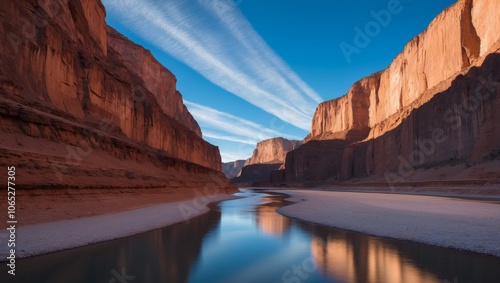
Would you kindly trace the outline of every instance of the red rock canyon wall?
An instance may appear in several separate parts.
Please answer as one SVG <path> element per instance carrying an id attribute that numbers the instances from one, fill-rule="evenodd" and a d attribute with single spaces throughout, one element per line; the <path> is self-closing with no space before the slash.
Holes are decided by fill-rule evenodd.
<path id="1" fill-rule="evenodd" d="M 429 167 L 455 160 L 463 162 L 480 162 L 492 157 L 500 148 L 500 130 L 493 125 L 500 125 L 499 115 L 493 110 L 498 108 L 499 78 L 498 59 L 500 44 L 500 2 L 493 0 L 460 0 L 437 16 L 425 31 L 410 41 L 387 69 L 362 79 L 354 84 L 346 95 L 319 105 L 313 118 L 311 134 L 306 138 L 306 144 L 287 155 L 285 176 L 289 182 L 326 180 L 340 180 L 398 171 L 406 163 L 407 167 Z M 421 143 L 427 143 L 430 149 L 429 140 L 435 143 L 423 159 L 421 155 Z M 478 90 L 490 93 L 482 97 Z M 446 137 L 446 141 L 438 142 L 440 138 Z"/>
<path id="2" fill-rule="evenodd" d="M 15 162 L 17 156 L 12 149 L 16 144 L 10 145 L 8 138 L 15 135 L 48 141 L 61 147 L 69 146 L 82 150 L 89 147 L 97 151 L 103 151 L 114 157 L 153 162 L 162 168 L 173 163 L 180 171 L 215 172 L 221 170 L 221 160 L 218 148 L 204 141 L 201 136 L 200 128 L 183 103 L 181 94 L 176 90 L 176 79 L 174 75 L 154 59 L 150 52 L 130 41 L 105 24 L 105 7 L 97 0 L 60 0 L 56 1 L 36 0 L 18 1 L 3 1 L 0 11 L 0 37 L 2 41 L 0 48 L 0 130 L 4 139 L 2 143 L 3 163 Z M 31 151 L 29 145 L 15 151 Z M 50 163 L 51 155 L 46 153 L 46 158 Z"/>

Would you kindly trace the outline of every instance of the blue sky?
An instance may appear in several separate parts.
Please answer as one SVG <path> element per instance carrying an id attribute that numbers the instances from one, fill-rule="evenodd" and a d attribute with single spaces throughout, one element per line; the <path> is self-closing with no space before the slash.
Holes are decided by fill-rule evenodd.
<path id="1" fill-rule="evenodd" d="M 346 93 L 351 84 L 365 76 L 386 68 L 409 40 L 424 30 L 436 15 L 455 1 L 449 0 L 334 0 L 149 0 L 103 0 L 107 13 L 107 23 L 135 42 L 150 50 L 157 59 L 177 76 L 177 88 L 183 95 L 185 103 L 201 127 L 205 139 L 220 148 L 223 161 L 248 158 L 259 140 L 280 136 L 291 139 L 302 139 L 308 134 L 315 108 L 319 102 L 336 98 Z"/>

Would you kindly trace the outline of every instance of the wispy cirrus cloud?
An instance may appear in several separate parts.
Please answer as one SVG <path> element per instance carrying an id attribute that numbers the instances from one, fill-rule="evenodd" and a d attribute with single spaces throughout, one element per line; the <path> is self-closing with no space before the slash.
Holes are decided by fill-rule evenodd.
<path id="1" fill-rule="evenodd" d="M 213 83 L 271 114 L 301 129 L 309 130 L 311 118 L 317 105 L 322 99 L 273 51 L 245 18 L 234 3 L 230 0 L 172 0 L 168 1 L 150 0 L 136 1 L 128 0 L 104 0 L 108 15 L 119 20 L 125 26 L 144 39 L 191 67 Z"/>
<path id="2" fill-rule="evenodd" d="M 239 160 L 245 160 L 249 158 L 250 156 L 245 153 L 241 152 L 234 153 L 232 152 L 227 152 L 221 151 L 221 157 L 223 162 L 229 162 Z"/>
<path id="3" fill-rule="evenodd" d="M 187 101 L 184 101 L 190 112 L 198 122 L 203 129 L 203 135 L 210 138 L 245 144 L 254 145 L 260 141 L 275 137 L 284 137 L 290 139 L 300 140 L 303 138 L 290 135 L 271 129 L 256 123 L 215 109 L 202 105 Z"/>

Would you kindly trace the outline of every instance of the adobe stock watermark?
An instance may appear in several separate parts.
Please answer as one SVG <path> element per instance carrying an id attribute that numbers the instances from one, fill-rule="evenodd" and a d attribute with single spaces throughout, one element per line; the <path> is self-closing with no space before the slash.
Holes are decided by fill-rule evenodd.
<path id="1" fill-rule="evenodd" d="M 439 144 L 440 145 L 451 139 L 442 128 L 434 128 L 431 133 L 431 137 L 422 141 L 415 141 L 416 149 L 411 152 L 408 156 L 397 156 L 400 162 L 396 173 L 388 172 L 384 174 L 387 183 L 393 192 L 395 189 L 395 184 L 403 182 L 415 174 L 416 167 L 424 164 L 429 158 L 435 154 Z M 471 118 L 480 108 L 483 102 L 493 97 L 498 92 L 500 92 L 500 82 L 493 79 L 493 73 L 486 76 L 481 76 L 477 78 L 478 83 L 473 92 L 464 103 L 456 103 L 443 112 L 442 118 L 444 122 L 450 124 L 451 131 L 458 131 L 464 120 Z"/>
<path id="2" fill-rule="evenodd" d="M 284 121 L 280 119 L 275 116 L 269 119 L 267 124 L 267 128 L 263 129 L 258 129 L 255 133 L 253 132 L 246 136 L 241 137 L 246 140 L 243 142 L 239 142 L 234 152 L 239 153 L 245 153 L 250 152 L 251 155 L 256 146 L 258 142 L 282 135 L 284 135 L 279 133 L 284 133 L 286 128 L 289 127 Z M 285 113 L 285 109 L 281 108 L 279 113 Z M 290 139 L 287 135 L 282 137 Z M 245 159 L 251 157 L 249 156 L 244 158 Z M 282 116 L 281 114 L 277 116 Z M 266 127 L 264 124 L 262 126 Z"/>
<path id="3" fill-rule="evenodd" d="M 477 86 L 474 91 L 474 95 L 468 97 L 466 103 L 467 107 L 462 104 L 456 104 L 450 109 L 443 113 L 443 118 L 445 122 L 452 124 L 452 129 L 457 130 L 461 125 L 461 120 L 470 118 L 481 106 L 482 101 L 488 100 L 497 92 L 500 87 L 500 82 L 494 80 L 493 75 L 494 74 L 490 74 L 486 77 L 482 76 L 478 77 L 479 84 Z"/>
<path id="4" fill-rule="evenodd" d="M 284 272 L 281 277 L 283 283 L 299 283 L 304 282 L 310 278 L 310 274 L 316 271 L 318 266 L 317 263 L 313 257 L 306 257 L 300 264 L 296 264 L 292 265 L 289 269 Z"/>
<path id="5" fill-rule="evenodd" d="M 232 8 L 237 6 L 241 4 L 244 0 L 206 0 L 208 4 L 209 3 L 212 4 L 217 11 L 223 16 L 229 13 Z"/>
<path id="6" fill-rule="evenodd" d="M 189 222 L 189 218 L 190 219 L 201 214 L 200 212 L 206 208 L 208 204 L 215 200 L 220 194 L 226 194 L 225 189 L 229 184 L 229 180 L 219 178 L 216 174 L 211 174 L 210 176 L 215 183 L 205 185 L 203 190 L 197 189 L 194 190 L 195 196 L 190 204 L 185 203 L 181 203 L 177 206 L 182 216 L 184 221 Z"/>
<path id="7" fill-rule="evenodd" d="M 104 137 L 103 133 L 97 135 L 94 131 L 85 129 L 81 133 L 84 137 L 77 142 L 77 146 L 72 146 L 68 145 L 65 147 L 66 153 L 65 158 L 65 162 L 62 164 L 58 162 L 49 161 L 50 164 L 58 180 L 62 183 L 65 174 L 73 174 L 73 166 L 79 166 L 94 150 L 92 146 L 88 141 L 94 141 L 96 145 L 101 142 Z M 99 128 L 102 132 L 107 133 L 111 133 L 116 127 L 111 121 L 106 119 L 102 119 L 99 124 Z"/>
<path id="8" fill-rule="evenodd" d="M 95 148 L 102 142 L 106 135 L 114 132 L 118 127 L 111 119 L 103 118 L 98 123 L 98 131 L 91 129 L 83 129 L 80 133 L 84 136 L 74 146 L 68 145 L 65 147 L 66 153 L 64 163 L 49 161 L 50 164 L 57 178 L 61 183 L 64 179 L 64 175 L 71 174 L 73 173 L 73 167 L 79 166 L 87 157 L 91 155 Z M 122 94 L 125 100 L 129 100 L 133 104 L 141 102 L 145 100 L 147 96 L 147 91 L 143 88 L 137 85 L 132 91 L 132 95 L 128 95 Z M 123 120 L 129 120 L 132 111 L 131 111 L 119 116 L 117 115 L 113 116 Z"/>
<path id="9" fill-rule="evenodd" d="M 384 176 L 392 191 L 396 190 L 395 189 L 394 185 L 405 181 L 405 179 L 410 178 L 415 172 L 416 166 L 423 164 L 426 160 L 426 159 L 434 154 L 438 145 L 446 142 L 449 138 L 445 133 L 443 129 L 437 128 L 432 130 L 431 137 L 422 141 L 415 141 L 416 149 L 412 151 L 409 155 L 405 157 L 401 155 L 398 156 L 399 164 L 397 173 L 386 172 Z"/>
<path id="10" fill-rule="evenodd" d="M 354 27 L 355 34 L 353 39 L 350 43 L 343 41 L 339 46 L 348 64 L 352 62 L 352 56 L 355 54 L 360 54 L 362 50 L 368 47 L 372 41 L 372 39 L 378 36 L 382 31 L 382 29 L 389 26 L 394 16 L 399 14 L 404 11 L 404 7 L 399 0 L 389 0 L 385 9 L 378 11 L 372 10 L 370 13 L 372 20 L 368 21 L 363 27 L 358 26 Z M 411 2 L 413 0 L 406 0 Z"/>
<path id="11" fill-rule="evenodd" d="M 113 276 L 114 277 L 109 280 L 109 283 L 126 283 L 134 280 L 136 276 L 127 275 L 125 267 L 122 267 L 121 272 L 119 272 L 115 269 L 111 270 L 111 273 Z"/>
<path id="12" fill-rule="evenodd" d="M 19 48 L 21 44 L 25 44 L 34 39 L 37 34 L 39 29 L 45 28 L 48 24 L 47 17 L 52 19 L 58 17 L 63 10 L 61 6 L 67 4 L 69 0 L 51 1 L 53 0 L 37 0 L 38 5 L 43 8 L 45 13 L 43 13 L 38 10 L 34 11 L 32 21 L 26 19 L 22 17 L 18 20 L 23 23 L 18 30 L 21 34 L 17 34 L 13 32 L 9 32 L 6 36 L 6 39 L 9 44 L 14 50 L 17 54 L 19 52 Z"/>

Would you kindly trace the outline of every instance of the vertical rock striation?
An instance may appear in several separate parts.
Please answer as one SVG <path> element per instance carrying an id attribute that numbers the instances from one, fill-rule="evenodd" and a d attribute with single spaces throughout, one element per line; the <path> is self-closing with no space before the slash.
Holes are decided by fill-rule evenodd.
<path id="1" fill-rule="evenodd" d="M 109 159 L 116 158 L 145 162 L 165 169 L 169 168 L 185 172 L 212 173 L 220 178 L 221 160 L 218 148 L 202 140 L 200 128 L 183 103 L 181 94 L 176 90 L 176 78 L 171 72 L 154 59 L 150 52 L 132 42 L 105 24 L 105 7 L 97 0 L 68 0 L 46 1 L 25 0 L 21 1 L 4 1 L 0 10 L 0 37 L 3 43 L 0 47 L 0 108 L 3 163 L 19 160 L 18 151 L 33 151 L 37 156 L 40 168 L 52 167 L 54 163 L 77 170 L 79 166 L 100 166 L 91 154 L 109 154 Z M 26 145 L 22 148 L 16 148 L 15 139 L 29 140 L 33 138 L 39 140 L 41 144 L 50 144 L 57 153 L 44 152 L 45 149 Z M 68 159 L 78 160 L 77 164 L 71 163 Z"/>
<path id="2" fill-rule="evenodd" d="M 282 168 L 284 164 L 287 153 L 299 147 L 302 143 L 302 141 L 284 139 L 284 138 L 279 137 L 262 141 L 258 143 L 251 157 L 247 159 L 240 173 L 237 178 L 233 178 L 232 181 L 238 183 L 242 183 L 269 182 L 271 173 Z"/>
<path id="3" fill-rule="evenodd" d="M 284 138 L 279 137 L 262 141 L 257 144 L 256 148 L 253 152 L 252 156 L 245 161 L 245 166 L 256 164 L 271 164 L 284 163 L 286 156 L 288 152 L 297 148 L 302 144 L 302 141 L 284 139 Z"/>
<path id="4" fill-rule="evenodd" d="M 231 179 L 237 177 L 240 173 L 245 164 L 246 160 L 236 160 L 236 161 L 224 163 L 222 163 L 222 171 L 225 175 L 227 178 Z"/>
<path id="5" fill-rule="evenodd" d="M 491 110 L 498 106 L 498 84 L 500 71 L 497 67 L 500 44 L 500 2 L 493 0 L 459 0 L 436 17 L 424 31 L 409 42 L 387 69 L 362 79 L 354 84 L 346 95 L 337 99 L 321 103 L 316 110 L 312 124 L 311 134 L 307 137 L 303 146 L 287 155 L 285 177 L 290 182 L 328 180 L 344 180 L 398 171 L 405 166 L 410 168 L 429 167 L 455 160 L 462 162 L 480 162 L 492 157 L 500 147 L 500 132 L 491 125 L 498 123 L 498 116 Z M 429 144 L 430 139 L 434 144 L 424 156 L 419 156 L 423 143 Z M 482 96 L 477 90 L 490 93 Z M 437 143 L 446 136 L 446 142 Z"/>

